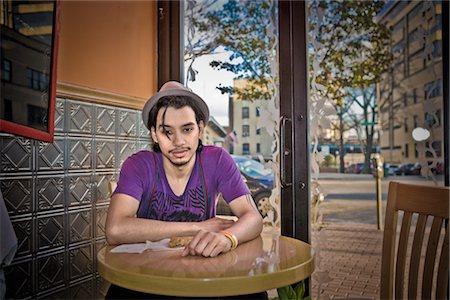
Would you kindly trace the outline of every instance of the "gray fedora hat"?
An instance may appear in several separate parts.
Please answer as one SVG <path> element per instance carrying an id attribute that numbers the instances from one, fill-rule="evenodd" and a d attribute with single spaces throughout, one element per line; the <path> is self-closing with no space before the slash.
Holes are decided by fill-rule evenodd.
<path id="1" fill-rule="evenodd" d="M 142 111 L 142 116 L 144 124 L 149 130 L 151 129 L 149 125 L 149 114 L 152 109 L 158 102 L 162 97 L 169 96 L 176 96 L 187 97 L 197 104 L 200 109 L 205 117 L 205 126 L 209 120 L 209 109 L 207 105 L 203 99 L 196 94 L 191 91 L 179 82 L 177 81 L 168 81 L 161 86 L 160 90 L 147 101 Z"/>

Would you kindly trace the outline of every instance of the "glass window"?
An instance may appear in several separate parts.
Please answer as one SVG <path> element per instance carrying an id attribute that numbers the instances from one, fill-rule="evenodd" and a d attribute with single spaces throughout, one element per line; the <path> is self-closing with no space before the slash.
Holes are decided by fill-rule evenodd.
<path id="1" fill-rule="evenodd" d="M 248 125 L 243 125 L 242 128 L 242 136 L 244 137 L 248 137 L 250 134 L 250 126 Z"/>
<path id="2" fill-rule="evenodd" d="M 260 128 L 256 128 L 256 135 L 260 135 Z"/>
<path id="3" fill-rule="evenodd" d="M 256 107 L 255 113 L 256 111 L 256 117 L 259 117 L 260 115 L 260 107 Z"/>
<path id="4" fill-rule="evenodd" d="M 242 118 L 244 119 L 248 119 L 249 117 L 249 107 L 243 107 L 242 110 Z"/>
<path id="5" fill-rule="evenodd" d="M 407 132 L 408 132 L 408 118 L 404 118 L 404 131 Z"/>
<path id="6" fill-rule="evenodd" d="M 2 62 L 2 79 L 9 82 L 10 80 L 11 82 L 11 62 L 9 60 L 5 59 L 3 59 Z"/>
<path id="7" fill-rule="evenodd" d="M 414 128 L 417 128 L 418 126 L 418 117 L 419 116 L 415 115 L 414 114 L 413 119 Z"/>
<path id="8" fill-rule="evenodd" d="M 249 143 L 243 143 L 242 146 L 243 147 L 242 150 L 243 154 L 246 155 L 250 154 L 250 148 Z"/>
<path id="9" fill-rule="evenodd" d="M 408 158 L 409 156 L 409 145 L 407 144 L 405 144 L 405 150 L 404 155 L 405 153 L 405 158 Z"/>
<path id="10" fill-rule="evenodd" d="M 260 145 L 260 143 L 257 143 L 256 146 L 256 152 L 259 153 L 261 152 Z"/>

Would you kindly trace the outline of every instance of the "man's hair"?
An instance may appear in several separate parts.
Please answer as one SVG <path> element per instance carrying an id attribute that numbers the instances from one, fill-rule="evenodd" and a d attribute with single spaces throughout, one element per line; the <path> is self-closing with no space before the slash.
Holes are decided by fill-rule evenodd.
<path id="1" fill-rule="evenodd" d="M 158 112 L 163 108 L 162 123 L 163 128 L 165 124 L 165 115 L 168 107 L 172 107 L 176 109 L 180 109 L 186 106 L 190 107 L 194 111 L 197 125 L 198 123 L 199 125 L 202 120 L 205 124 L 205 116 L 195 101 L 192 101 L 189 97 L 177 96 L 166 96 L 159 99 L 157 104 L 153 107 L 149 113 L 149 128 L 153 128 L 157 129 L 156 126 Z M 152 147 L 154 152 L 159 152 L 161 151 L 158 144 L 153 142 Z"/>

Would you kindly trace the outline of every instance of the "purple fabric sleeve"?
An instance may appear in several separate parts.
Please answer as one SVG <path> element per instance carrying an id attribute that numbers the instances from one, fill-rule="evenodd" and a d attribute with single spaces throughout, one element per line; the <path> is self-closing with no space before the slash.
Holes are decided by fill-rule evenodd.
<path id="1" fill-rule="evenodd" d="M 247 186 L 243 180 L 241 174 L 234 161 L 230 154 L 220 148 L 220 154 L 218 158 L 217 166 L 216 170 L 219 190 L 222 194 L 224 200 L 228 203 L 241 196 L 251 194 Z"/>
<path id="2" fill-rule="evenodd" d="M 152 153 L 148 151 L 141 151 L 127 158 L 123 164 L 120 173 L 120 175 L 116 190 L 115 189 L 114 194 L 123 193 L 121 194 L 126 194 L 140 201 L 143 197 L 143 195 L 146 189 L 146 183 L 151 182 L 150 174 L 153 174 L 150 169 L 150 167 L 153 171 L 154 166 L 152 165 L 154 161 L 152 157 Z"/>

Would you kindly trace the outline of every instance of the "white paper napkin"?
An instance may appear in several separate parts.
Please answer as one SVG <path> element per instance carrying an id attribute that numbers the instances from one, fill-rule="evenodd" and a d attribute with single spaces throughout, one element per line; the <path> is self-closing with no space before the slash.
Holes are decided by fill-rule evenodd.
<path id="1" fill-rule="evenodd" d="M 146 243 L 126 244 L 120 245 L 116 247 L 111 250 L 112 253 L 141 253 L 147 250 L 159 251 L 172 250 L 177 250 L 184 249 L 184 247 L 181 247 L 171 248 L 168 246 L 170 239 L 164 239 L 156 242 L 146 241 Z"/>

